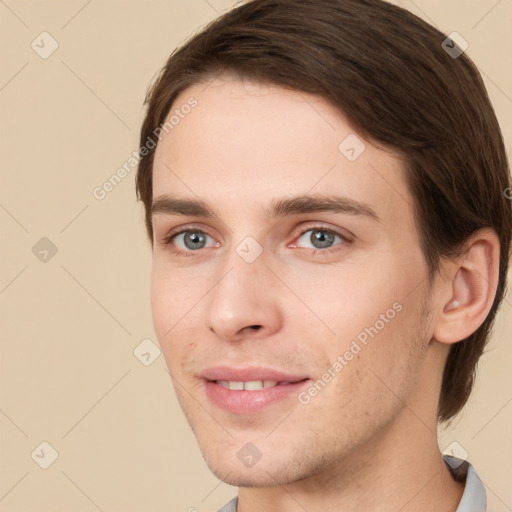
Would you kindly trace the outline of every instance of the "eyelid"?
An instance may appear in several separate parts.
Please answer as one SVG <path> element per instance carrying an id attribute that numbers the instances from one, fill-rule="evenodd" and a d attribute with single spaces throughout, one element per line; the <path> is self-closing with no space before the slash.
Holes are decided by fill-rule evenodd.
<path id="1" fill-rule="evenodd" d="M 355 236 L 346 230 L 339 227 L 333 227 L 326 224 L 320 221 L 314 222 L 313 220 L 312 222 L 300 225 L 294 233 L 294 239 L 303 235 L 307 232 L 313 230 L 320 230 L 333 233 L 339 236 L 347 242 L 352 242 Z"/>
<path id="2" fill-rule="evenodd" d="M 212 238 L 214 238 L 202 224 L 196 223 L 190 223 L 192 224 L 181 225 L 175 228 L 174 228 L 162 235 L 162 241 L 165 242 L 169 240 L 173 237 L 185 233 L 183 232 L 196 231 L 206 234 Z"/>

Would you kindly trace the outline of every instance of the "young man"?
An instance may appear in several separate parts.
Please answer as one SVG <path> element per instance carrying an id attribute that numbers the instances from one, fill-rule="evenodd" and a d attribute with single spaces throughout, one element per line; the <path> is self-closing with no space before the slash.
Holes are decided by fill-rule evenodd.
<path id="1" fill-rule="evenodd" d="M 486 510 L 485 489 L 471 464 L 440 455 L 436 427 L 457 415 L 471 393 L 474 371 L 505 289 L 511 231 L 510 203 L 503 194 L 510 186 L 508 166 L 499 126 L 477 70 L 455 42 L 405 10 L 379 0 L 253 0 L 245 3 L 215 21 L 172 55 L 147 96 L 148 107 L 141 134 L 141 158 L 136 190 L 145 207 L 147 232 L 153 245 L 151 296 L 154 326 L 182 407 L 211 471 L 240 490 L 222 512 L 368 511 L 477 512 Z"/>

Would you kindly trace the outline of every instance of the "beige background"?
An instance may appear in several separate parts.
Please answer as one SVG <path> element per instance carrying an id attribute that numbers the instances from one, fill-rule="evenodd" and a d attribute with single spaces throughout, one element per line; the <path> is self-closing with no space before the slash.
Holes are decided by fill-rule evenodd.
<path id="1" fill-rule="evenodd" d="M 51 512 L 212 511 L 228 500 L 237 490 L 216 480 L 209 472 L 177 404 L 162 355 L 146 367 L 133 353 L 144 339 L 155 340 L 149 306 L 150 248 L 145 238 L 141 205 L 135 202 L 134 170 L 102 200 L 94 199 L 92 190 L 103 183 L 137 151 L 143 99 L 149 82 L 177 44 L 234 3 L 227 0 L 153 0 L 137 1 L 85 0 L 47 1 L 0 0 L 1 67 L 0 71 L 1 163 L 0 211 L 2 254 L 0 281 L 1 326 L 0 445 L 0 512 Z M 440 446 L 461 454 L 468 453 L 488 489 L 490 511 L 512 510 L 512 440 L 512 389 L 510 375 L 512 355 L 512 299 L 508 299 L 497 322 L 488 354 L 481 361 L 477 387 L 468 406 L 440 440 Z M 447 1 L 405 0 L 399 3 L 447 32 L 458 31 L 469 43 L 468 52 L 481 70 L 500 121 L 510 155 L 512 135 L 512 74 L 510 65 L 512 5 L 510 0 Z M 46 59 L 39 55 L 52 49 L 50 36 L 38 36 L 45 30 L 60 46 Z M 58 249 L 55 255 L 43 252 L 49 248 L 41 238 L 46 236 Z M 47 441 L 59 456 L 46 470 L 39 465 L 51 462 L 52 448 L 40 444 Z"/>

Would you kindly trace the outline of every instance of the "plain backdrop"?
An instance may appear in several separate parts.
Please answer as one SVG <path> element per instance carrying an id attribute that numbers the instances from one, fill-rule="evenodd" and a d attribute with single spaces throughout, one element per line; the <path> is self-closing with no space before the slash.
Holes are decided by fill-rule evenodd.
<path id="1" fill-rule="evenodd" d="M 174 47 L 234 4 L 226 0 L 64 0 L 1 0 L 0 5 L 0 117 L 1 186 L 0 191 L 1 256 L 0 293 L 1 318 L 0 399 L 0 512 L 115 512 L 214 511 L 236 494 L 236 489 L 217 480 L 207 468 L 175 398 L 172 385 L 152 327 L 149 299 L 150 248 L 144 232 L 142 206 L 135 201 L 134 169 L 100 201 L 92 193 L 136 152 L 146 89 Z M 490 345 L 480 364 L 476 388 L 466 408 L 440 437 L 440 449 L 469 458 L 483 479 L 489 495 L 489 510 L 500 512 L 512 509 L 511 371 L 512 298 L 507 299 L 497 320 Z M 512 69 L 510 65 L 512 6 L 511 0 L 405 0 L 398 3 L 448 33 L 459 32 L 469 44 L 468 53 L 480 68 L 502 128 L 510 156 L 512 129 Z"/>

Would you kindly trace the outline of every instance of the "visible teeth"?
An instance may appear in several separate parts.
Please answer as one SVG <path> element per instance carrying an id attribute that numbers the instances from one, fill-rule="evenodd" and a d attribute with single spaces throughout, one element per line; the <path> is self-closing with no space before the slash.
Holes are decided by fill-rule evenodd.
<path id="1" fill-rule="evenodd" d="M 244 389 L 247 390 L 251 391 L 252 390 L 259 390 L 263 389 L 263 383 L 260 379 L 260 381 L 248 381 L 244 383 Z"/>
<path id="2" fill-rule="evenodd" d="M 250 391 L 255 390 L 260 390 L 264 388 L 273 387 L 277 385 L 277 381 L 260 381 L 262 380 L 241 382 L 237 381 L 229 381 L 217 380 L 216 383 L 230 390 L 246 390 Z"/>

